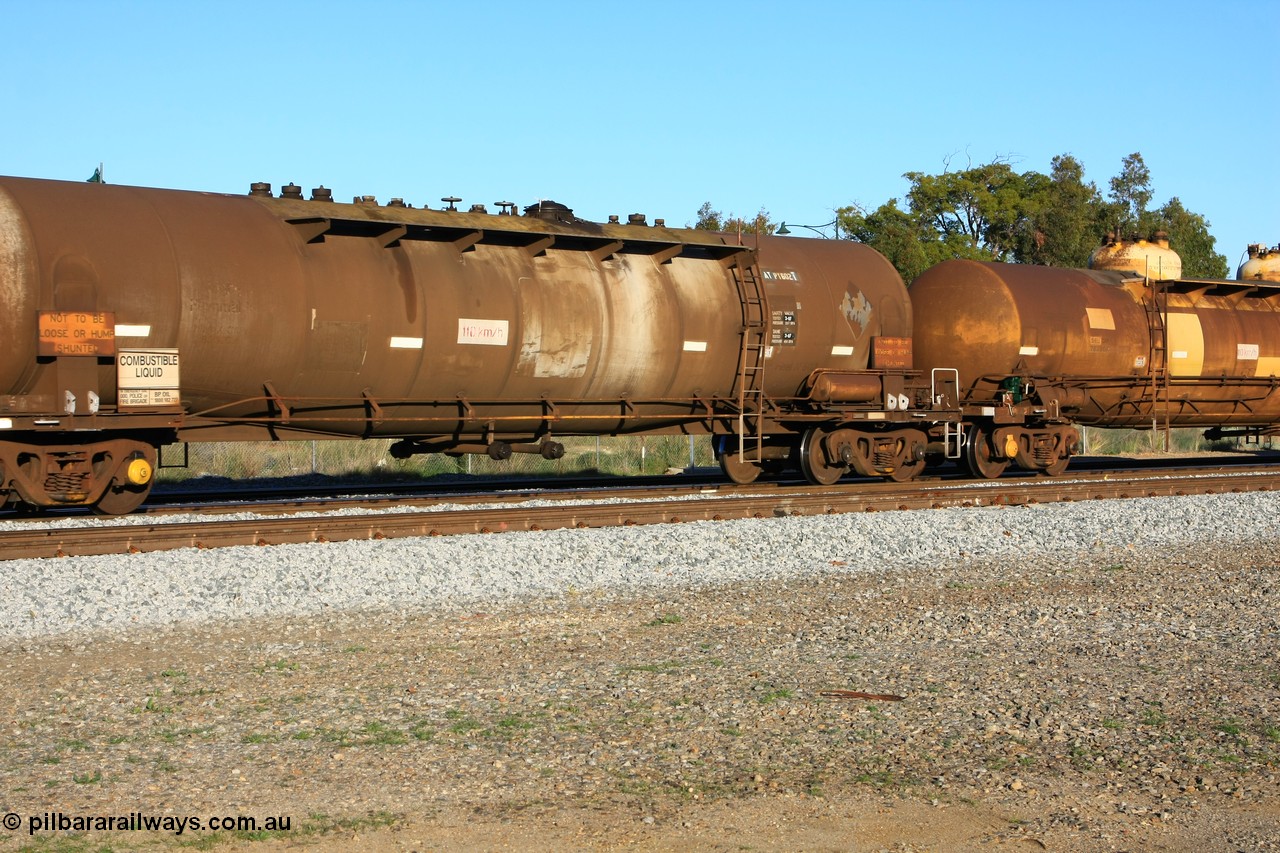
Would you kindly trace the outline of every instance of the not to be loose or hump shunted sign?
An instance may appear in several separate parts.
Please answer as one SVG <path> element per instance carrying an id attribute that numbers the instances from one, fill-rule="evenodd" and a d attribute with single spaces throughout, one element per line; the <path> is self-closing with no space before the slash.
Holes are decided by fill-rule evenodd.
<path id="1" fill-rule="evenodd" d="M 38 338 L 37 355 L 42 356 L 109 356 L 115 352 L 114 314 L 109 312 L 41 311 L 38 315 Z"/>

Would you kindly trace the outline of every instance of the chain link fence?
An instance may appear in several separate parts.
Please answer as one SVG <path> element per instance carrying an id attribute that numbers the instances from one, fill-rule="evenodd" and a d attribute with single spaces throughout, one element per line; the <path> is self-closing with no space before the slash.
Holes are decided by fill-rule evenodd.
<path id="1" fill-rule="evenodd" d="M 315 476 L 402 479 L 454 475 L 506 477 L 556 476 L 597 472 L 614 475 L 654 475 L 695 467 L 716 466 L 709 436 L 649 436 L 561 438 L 566 451 L 560 460 L 547 460 L 536 454 L 515 454 L 508 460 L 496 461 L 478 453 L 452 457 L 441 454 L 422 454 L 400 461 L 388 453 L 392 440 L 336 441 L 195 443 L 169 446 L 161 450 L 160 482 L 178 482 L 194 478 L 217 477 L 235 480 Z"/>
<path id="2" fill-rule="evenodd" d="M 1080 430 L 1082 438 L 1081 454 L 1094 455 L 1158 455 L 1166 452 L 1165 431 L 1160 429 L 1147 430 L 1106 429 L 1085 427 Z M 1256 437 L 1247 440 L 1239 436 L 1212 441 L 1205 439 L 1201 428 L 1169 429 L 1168 452 L 1172 454 L 1259 450 L 1268 450 L 1272 448 L 1271 436 Z"/>
<path id="3" fill-rule="evenodd" d="M 186 467 L 180 467 L 185 457 L 182 445 L 168 446 L 161 452 L 160 482 L 178 482 L 194 478 L 216 477 L 236 480 L 314 476 L 396 480 L 456 475 L 499 477 L 559 476 L 594 472 L 609 475 L 655 475 L 696 467 L 717 467 L 709 436 L 647 436 L 562 438 L 566 453 L 560 460 L 547 460 L 536 454 L 515 454 L 508 460 L 498 462 L 478 453 L 454 457 L 438 454 L 422 454 L 402 461 L 389 455 L 390 440 L 346 441 L 196 443 L 186 446 Z M 1084 428 L 1082 455 L 1158 455 L 1164 451 L 1163 431 Z M 1199 429 L 1171 430 L 1172 453 L 1271 449 L 1271 437 L 1247 443 L 1237 438 L 1208 443 Z"/>

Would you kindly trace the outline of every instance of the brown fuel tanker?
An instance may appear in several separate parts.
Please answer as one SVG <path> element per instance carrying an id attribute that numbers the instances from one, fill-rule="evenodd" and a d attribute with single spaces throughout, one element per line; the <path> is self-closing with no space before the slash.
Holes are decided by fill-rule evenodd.
<path id="1" fill-rule="evenodd" d="M 483 207 L 428 209 L 362 196 L 345 205 L 318 187 L 309 199 L 292 183 L 277 198 L 264 183 L 242 196 L 0 177 L 0 501 L 40 507 L 86 505 L 106 513 L 129 512 L 148 494 L 159 448 L 174 441 L 386 437 L 399 457 L 421 452 L 560 455 L 562 436 L 637 433 L 709 434 L 726 476 L 747 483 L 765 471 L 796 467 L 814 484 L 831 484 L 849 473 L 907 481 L 931 460 L 957 459 L 979 476 L 995 477 L 1010 463 L 1052 475 L 1063 470 L 1080 442 L 1076 426 L 1206 426 L 1270 434 L 1280 422 L 1280 283 L 1171 279 L 1176 257 L 1162 242 L 1107 246 L 1093 272 L 951 260 L 924 273 L 908 291 L 890 263 L 871 248 L 848 241 L 732 235 L 648 225 L 640 214 L 599 225 L 552 201 L 490 214 Z"/>
<path id="2" fill-rule="evenodd" d="M 1121 427 L 1182 426 L 1265 427 L 1280 421 L 1280 287 L 1262 282 L 1180 280 L 1162 281 L 1116 270 L 1079 270 L 953 260 L 928 269 L 910 287 L 915 313 L 915 351 L 918 365 L 945 364 L 957 367 L 967 402 L 1028 398 L 1050 415 L 1059 415 L 1080 424 Z"/>
<path id="3" fill-rule="evenodd" d="M 910 303 L 897 271 L 876 251 L 848 242 L 734 236 L 645 225 L 585 222 L 552 201 L 533 205 L 524 216 L 453 209 L 427 210 L 363 197 L 342 205 L 318 188 L 308 201 L 294 184 L 274 198 L 264 183 L 242 196 L 0 177 L 0 457 L 4 493 L 38 505 L 94 503 L 110 482 L 106 510 L 117 511 L 146 490 L 156 447 L 169 441 L 333 436 L 402 438 L 396 452 L 560 452 L 554 436 L 655 431 L 716 432 L 754 439 L 758 463 L 767 434 L 803 431 L 805 418 L 834 425 L 859 413 L 890 421 L 908 407 L 902 371 L 910 367 Z M 882 354 L 899 350 L 898 375 L 867 374 L 876 340 Z"/>

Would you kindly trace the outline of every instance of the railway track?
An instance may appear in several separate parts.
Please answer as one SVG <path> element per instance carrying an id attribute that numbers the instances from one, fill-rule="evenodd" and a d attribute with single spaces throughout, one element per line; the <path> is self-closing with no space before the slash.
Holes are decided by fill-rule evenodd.
<path id="1" fill-rule="evenodd" d="M 971 506 L 1011 506 L 1087 500 L 1280 490 L 1280 473 L 1271 466 L 1237 465 L 1206 468 L 1201 459 L 1189 466 L 1137 471 L 1111 470 L 1082 473 L 1065 480 L 1025 476 L 986 481 L 940 479 L 906 484 L 863 482 L 818 489 L 802 484 L 763 484 L 747 487 L 689 484 L 663 488 L 523 491 L 511 494 L 475 493 L 423 496 L 411 510 L 405 497 L 348 498 L 340 503 L 295 500 L 267 505 L 278 517 L 227 519 L 224 505 L 212 509 L 213 519 L 194 521 L 165 521 L 156 515 L 80 526 L 36 525 L 0 533 L 0 559 L 103 555 L 168 550 L 386 539 L 408 537 L 600 527 Z M 355 506 L 369 511 L 352 514 L 328 512 Z M 391 501 L 399 511 L 383 511 Z M 260 508 L 239 504 L 239 510 Z M 450 508 L 430 508 L 445 502 Z"/>
<path id="2" fill-rule="evenodd" d="M 408 507 L 431 507 L 443 504 L 515 503 L 533 500 L 639 500 L 724 492 L 739 496 L 768 493 L 783 489 L 810 488 L 802 477 L 773 478 L 742 487 L 727 482 L 718 468 L 696 468 L 677 474 L 607 477 L 602 475 L 512 478 L 468 478 L 464 480 L 386 483 L 312 483 L 304 485 L 278 482 L 216 489 L 158 488 L 132 518 L 194 514 L 244 513 L 269 514 L 334 511 L 343 509 L 396 510 Z M 1070 472 L 1073 479 L 1092 475 L 1167 471 L 1172 461 L 1167 458 L 1079 457 Z M 1190 457 L 1177 460 L 1178 467 L 1188 473 L 1195 469 L 1245 470 L 1279 462 L 1280 455 L 1265 454 Z M 933 476 L 918 478 L 911 485 L 895 487 L 876 478 L 845 479 L 841 488 L 864 489 L 879 484 L 906 490 L 922 483 L 955 480 L 965 476 L 954 468 L 945 468 Z M 0 513 L 0 520 L 92 518 L 82 507 L 60 512 L 43 512 L 36 514 Z M 1035 477 L 1028 472 L 1010 471 L 1005 478 Z"/>

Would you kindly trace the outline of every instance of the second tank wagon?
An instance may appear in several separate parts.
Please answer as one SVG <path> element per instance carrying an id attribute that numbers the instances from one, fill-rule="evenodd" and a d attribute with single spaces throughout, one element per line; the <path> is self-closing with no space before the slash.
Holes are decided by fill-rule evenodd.
<path id="1" fill-rule="evenodd" d="M 995 417 L 986 429 L 1014 437 L 991 441 L 991 451 L 1000 460 L 1031 452 L 1038 426 L 1058 438 L 1039 437 L 1040 446 L 1076 439 L 1064 424 L 1124 428 L 1210 427 L 1217 436 L 1232 430 L 1257 433 L 1273 429 L 1280 419 L 1280 286 L 1257 281 L 1163 280 L 1120 269 L 1078 270 L 955 260 L 928 269 L 910 288 L 916 311 L 915 350 L 920 363 L 952 362 L 961 370 L 962 400 L 969 405 L 1003 404 L 1021 425 L 1000 428 Z M 1005 443 L 1016 453 L 1003 453 Z"/>

